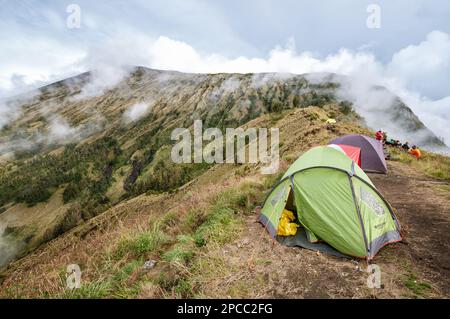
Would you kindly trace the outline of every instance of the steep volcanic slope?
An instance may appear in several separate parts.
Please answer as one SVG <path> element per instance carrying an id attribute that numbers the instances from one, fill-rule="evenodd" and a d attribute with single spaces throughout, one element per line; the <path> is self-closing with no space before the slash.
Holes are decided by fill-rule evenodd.
<path id="1" fill-rule="evenodd" d="M 170 165 L 171 131 L 177 127 L 191 128 L 195 119 L 202 119 L 205 127 L 237 127 L 265 113 L 277 114 L 287 109 L 302 108 L 312 105 L 327 110 L 328 116 L 357 123 L 364 121 L 352 109 L 352 102 L 343 98 L 343 79 L 335 75 L 305 76 L 286 74 L 186 74 L 175 72 L 152 70 L 140 67 L 132 69 L 131 74 L 113 87 L 102 86 L 95 74 L 88 73 L 43 87 L 29 96 L 19 97 L 20 102 L 8 102 L 16 112 L 10 116 L 14 119 L 0 130 L 0 256 L 0 262 L 4 264 L 16 255 L 20 256 L 122 201 L 144 193 L 160 193 L 174 190 L 205 172 L 212 165 L 202 164 Z M 385 116 L 397 122 L 412 134 L 420 130 L 427 142 L 439 145 L 439 140 L 431 134 L 405 105 L 399 101 L 388 113 L 384 105 L 377 116 Z M 11 247 L 17 248 L 11 253 Z"/>
<path id="2" fill-rule="evenodd" d="M 16 119 L 0 132 L 1 143 L 0 152 L 4 154 L 7 150 L 36 148 L 69 141 L 77 141 L 100 131 L 104 134 L 118 136 L 123 141 L 134 139 L 153 127 L 181 125 L 188 128 L 193 119 L 203 119 L 207 126 L 233 126 L 240 125 L 264 112 L 276 112 L 282 109 L 339 103 L 343 111 L 350 111 L 354 102 L 367 105 L 358 105 L 355 109 L 358 113 L 377 114 L 372 116 L 389 127 L 391 123 L 400 128 L 400 132 L 412 136 L 420 130 L 423 139 L 417 142 L 441 144 L 439 140 L 433 135 L 402 101 L 384 88 L 375 86 L 358 95 L 366 94 L 365 99 L 355 95 L 351 78 L 333 74 L 311 74 L 301 75 L 264 73 L 260 74 L 189 74 L 167 71 L 159 71 L 139 67 L 132 70 L 130 75 L 113 87 L 102 87 L 94 74 L 87 73 L 43 87 L 29 97 L 21 97 L 23 109 L 15 114 Z M 58 131 L 58 119 L 70 126 L 72 137 Z M 126 112 L 137 103 L 148 105 L 148 112 Z M 145 125 L 130 124 L 131 119 L 135 121 L 141 118 Z"/>

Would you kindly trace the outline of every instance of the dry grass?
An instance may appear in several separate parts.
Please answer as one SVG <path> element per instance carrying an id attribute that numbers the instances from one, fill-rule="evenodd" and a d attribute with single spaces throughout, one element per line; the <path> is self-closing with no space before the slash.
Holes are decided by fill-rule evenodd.
<path id="1" fill-rule="evenodd" d="M 389 149 L 392 154 L 392 159 L 409 165 L 416 170 L 425 174 L 433 178 L 442 180 L 446 181 L 450 181 L 450 157 L 433 153 L 422 151 L 422 157 L 418 160 L 414 157 L 401 149 L 397 148 L 391 148 Z"/>

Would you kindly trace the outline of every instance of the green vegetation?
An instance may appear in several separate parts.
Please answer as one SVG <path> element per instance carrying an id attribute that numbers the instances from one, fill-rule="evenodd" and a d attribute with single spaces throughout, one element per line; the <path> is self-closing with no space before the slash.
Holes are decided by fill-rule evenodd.
<path id="1" fill-rule="evenodd" d="M 424 297 L 428 291 L 432 289 L 431 285 L 425 282 L 421 281 L 413 274 L 409 274 L 406 278 L 404 283 L 406 287 L 412 291 L 416 296 L 420 297 Z"/>
<path id="2" fill-rule="evenodd" d="M 109 281 L 97 281 L 99 282 L 86 283 L 81 285 L 80 289 L 65 290 L 59 297 L 62 299 L 98 299 L 110 297 L 112 290 L 111 285 Z"/>
<path id="3" fill-rule="evenodd" d="M 310 112 L 309 114 L 308 112 L 307 118 L 312 122 L 313 122 L 319 119 L 319 115 L 318 114 L 314 112 Z"/>
<path id="4" fill-rule="evenodd" d="M 115 255 L 117 259 L 123 258 L 127 254 L 137 257 L 144 255 L 147 253 L 154 253 L 158 254 L 161 250 L 162 246 L 170 241 L 170 237 L 161 229 L 161 225 L 159 222 L 155 222 L 150 230 L 146 231 L 135 236 L 130 238 L 125 238 L 120 241 L 116 250 Z"/>
<path id="5" fill-rule="evenodd" d="M 177 243 L 174 247 L 163 254 L 163 260 L 173 263 L 187 264 L 195 255 L 195 247 L 191 236 L 181 235 L 177 239 Z"/>
<path id="6" fill-rule="evenodd" d="M 349 115 L 352 111 L 352 103 L 348 101 L 341 101 L 339 104 L 339 110 L 342 114 L 347 115 Z"/>
<path id="7" fill-rule="evenodd" d="M 293 104 L 294 108 L 298 108 L 300 105 L 300 99 L 298 95 L 295 95 L 293 99 Z"/>
<path id="8" fill-rule="evenodd" d="M 139 178 L 135 188 L 135 193 L 142 193 L 150 190 L 153 191 L 161 192 L 173 190 L 185 184 L 212 166 L 206 163 L 192 164 L 174 164 L 170 157 L 171 147 L 165 146 L 159 150 L 151 164 L 146 167 L 146 172 Z"/>
<path id="9" fill-rule="evenodd" d="M 76 147 L 72 145 L 67 146 L 61 155 L 47 155 L 36 157 L 32 159 L 19 161 L 16 169 L 6 172 L 0 176 L 0 206 L 12 201 L 25 203 L 29 206 L 48 200 L 55 189 L 68 183 L 68 187 L 63 196 L 65 202 L 72 200 L 83 191 L 82 202 L 103 205 L 105 201 L 104 194 L 110 183 L 111 172 L 115 164 L 115 160 L 121 151 L 116 140 L 112 138 L 102 138 L 91 144 Z"/>
<path id="10" fill-rule="evenodd" d="M 63 199 L 64 203 L 67 203 L 77 198 L 81 192 L 82 190 L 80 183 L 79 183 L 72 182 L 68 184 L 64 190 L 63 195 Z"/>
<path id="11" fill-rule="evenodd" d="M 311 91 L 302 95 L 302 98 L 300 103 L 300 107 L 316 106 L 321 107 L 326 106 L 324 105 L 329 104 L 335 102 L 335 98 L 333 94 L 325 92 L 319 91 Z"/>
<path id="12" fill-rule="evenodd" d="M 237 189 L 228 189 L 218 195 L 208 213 L 206 218 L 202 224 L 197 227 L 193 235 L 194 240 L 197 245 L 201 247 L 211 241 L 218 243 L 224 243 L 229 241 L 237 236 L 237 232 L 241 230 L 239 221 L 236 217 L 237 212 L 244 215 L 248 214 L 254 206 L 261 198 L 260 194 L 261 190 L 261 185 L 253 183 L 244 183 Z"/>
<path id="13" fill-rule="evenodd" d="M 281 101 L 277 99 L 274 99 L 271 104 L 271 110 L 269 111 L 275 112 L 279 112 L 283 110 L 283 105 Z"/>
<path id="14" fill-rule="evenodd" d="M 50 240 L 62 234 L 76 226 L 80 221 L 88 219 L 90 216 L 83 215 L 83 209 L 79 205 L 75 205 L 70 207 L 64 216 L 60 217 L 57 221 L 53 229 L 52 230 L 48 229 L 45 240 Z"/>

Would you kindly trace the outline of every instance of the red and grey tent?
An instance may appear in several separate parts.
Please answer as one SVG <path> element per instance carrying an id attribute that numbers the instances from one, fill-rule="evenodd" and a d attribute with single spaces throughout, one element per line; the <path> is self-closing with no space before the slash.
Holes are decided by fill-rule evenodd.
<path id="1" fill-rule="evenodd" d="M 363 135 L 358 135 L 348 135 L 336 138 L 328 143 L 331 144 L 347 145 L 360 148 L 361 152 L 361 168 L 366 172 L 387 173 L 387 165 L 385 159 L 382 143 L 379 141 L 370 137 Z"/>
<path id="2" fill-rule="evenodd" d="M 329 144 L 328 147 L 331 147 L 345 154 L 356 163 L 360 168 L 361 166 L 361 149 L 357 147 L 341 144 Z"/>

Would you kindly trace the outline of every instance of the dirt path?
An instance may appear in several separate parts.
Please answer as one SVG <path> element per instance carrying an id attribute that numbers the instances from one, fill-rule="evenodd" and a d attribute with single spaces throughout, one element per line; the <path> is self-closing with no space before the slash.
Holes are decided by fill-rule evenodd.
<path id="1" fill-rule="evenodd" d="M 450 297 L 450 204 L 449 193 L 438 188 L 449 183 L 437 181 L 419 174 L 408 166 L 395 162 L 389 162 L 389 175 L 372 174 L 370 177 L 377 187 L 396 210 L 397 215 L 404 230 L 404 241 L 397 251 L 401 260 L 407 260 L 419 271 L 422 277 L 437 287 L 442 295 Z"/>

